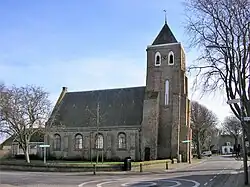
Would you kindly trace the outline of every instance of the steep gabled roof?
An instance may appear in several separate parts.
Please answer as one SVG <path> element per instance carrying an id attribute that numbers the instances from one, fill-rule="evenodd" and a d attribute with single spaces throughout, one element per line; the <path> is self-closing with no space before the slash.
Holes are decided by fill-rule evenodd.
<path id="1" fill-rule="evenodd" d="M 142 120 L 143 111 L 143 107 L 145 87 L 133 87 L 131 88 L 114 89 L 100 90 L 91 91 L 75 92 L 67 92 L 63 98 L 56 115 L 55 122 L 54 124 L 62 124 L 68 127 L 96 127 L 96 120 L 97 108 L 98 102 L 100 107 L 100 127 L 125 126 L 131 126 L 140 125 Z"/>
<path id="2" fill-rule="evenodd" d="M 171 43 L 176 43 L 178 42 L 174 35 L 169 27 L 167 23 L 166 22 L 158 35 L 154 41 L 152 45 L 166 44 Z"/>

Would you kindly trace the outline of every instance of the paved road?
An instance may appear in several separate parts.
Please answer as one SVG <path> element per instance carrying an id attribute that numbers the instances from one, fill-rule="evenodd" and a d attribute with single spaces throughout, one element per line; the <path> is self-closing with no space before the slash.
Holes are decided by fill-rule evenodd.
<path id="1" fill-rule="evenodd" d="M 80 173 L 50 173 L 28 172 L 14 172 L 1 171 L 1 187 L 11 187 L 15 186 L 30 187 L 66 187 L 122 187 L 120 186 L 129 187 L 148 187 L 152 186 L 163 187 L 212 187 L 230 187 L 229 185 L 225 186 L 225 183 L 229 177 L 238 173 L 242 165 L 242 161 L 237 161 L 231 158 L 227 157 L 215 156 L 202 163 L 186 168 L 151 173 L 141 174 L 103 174 L 94 176 L 90 174 Z"/>

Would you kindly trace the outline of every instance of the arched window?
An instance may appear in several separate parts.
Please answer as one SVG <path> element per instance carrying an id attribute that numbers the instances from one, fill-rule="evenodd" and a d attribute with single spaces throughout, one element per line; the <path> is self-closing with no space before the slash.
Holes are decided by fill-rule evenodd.
<path id="1" fill-rule="evenodd" d="M 80 134 L 76 134 L 75 137 L 75 149 L 78 150 L 83 148 L 83 136 Z"/>
<path id="2" fill-rule="evenodd" d="M 124 133 L 119 133 L 118 136 L 118 148 L 121 149 L 125 149 L 126 147 L 126 134 Z"/>
<path id="3" fill-rule="evenodd" d="M 102 134 L 98 134 L 96 137 L 96 142 L 95 142 L 97 150 L 98 149 L 103 149 L 104 139 Z"/>
<path id="4" fill-rule="evenodd" d="M 168 64 L 170 65 L 174 65 L 174 54 L 171 50 L 171 52 L 169 52 L 168 57 Z"/>
<path id="5" fill-rule="evenodd" d="M 55 134 L 54 137 L 54 150 L 56 151 L 60 151 L 61 149 L 61 136 L 59 134 Z"/>
<path id="6" fill-rule="evenodd" d="M 161 64 L 161 56 L 160 52 L 156 52 L 155 57 L 155 66 L 160 66 Z"/>
<path id="7" fill-rule="evenodd" d="M 169 80 L 166 80 L 165 83 L 165 105 L 168 105 L 169 103 Z"/>

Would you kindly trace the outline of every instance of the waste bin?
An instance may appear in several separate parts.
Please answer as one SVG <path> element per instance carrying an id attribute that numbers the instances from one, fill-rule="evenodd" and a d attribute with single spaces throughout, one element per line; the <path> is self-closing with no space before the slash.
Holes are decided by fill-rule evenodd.
<path id="1" fill-rule="evenodd" d="M 131 171 L 131 157 L 126 157 L 124 161 L 124 171 Z"/>

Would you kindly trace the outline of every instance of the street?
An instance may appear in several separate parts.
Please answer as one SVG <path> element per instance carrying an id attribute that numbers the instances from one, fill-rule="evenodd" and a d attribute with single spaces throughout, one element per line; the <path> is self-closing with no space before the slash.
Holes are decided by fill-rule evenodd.
<path id="1" fill-rule="evenodd" d="M 42 187 L 56 186 L 71 187 L 118 187 L 122 186 L 135 187 L 148 187 L 152 186 L 165 187 L 200 187 L 204 186 L 209 187 L 223 187 L 230 176 L 235 175 L 242 171 L 240 168 L 242 167 L 242 161 L 237 161 L 233 158 L 224 156 L 214 156 L 209 158 L 203 162 L 183 169 L 176 169 L 151 173 L 137 173 L 135 174 L 131 173 L 127 174 L 123 173 L 115 174 L 98 174 L 96 175 L 84 173 L 50 173 L 28 172 L 5 171 L 1 171 L 1 187 L 9 187 L 18 186 L 33 187 L 37 186 Z"/>

